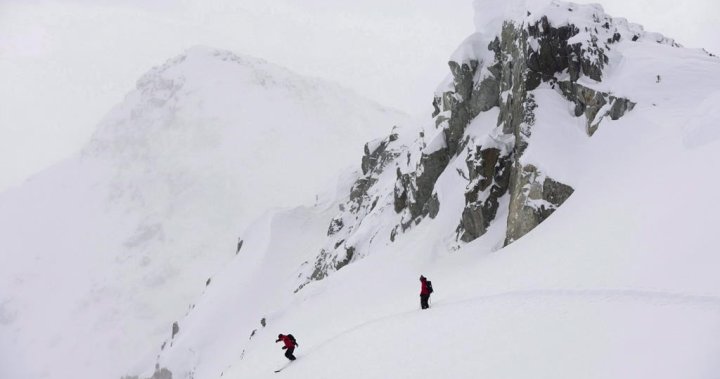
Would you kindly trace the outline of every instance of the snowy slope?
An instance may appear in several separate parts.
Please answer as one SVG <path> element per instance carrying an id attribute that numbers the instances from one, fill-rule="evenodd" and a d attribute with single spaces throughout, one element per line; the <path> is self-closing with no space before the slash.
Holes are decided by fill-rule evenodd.
<path id="1" fill-rule="evenodd" d="M 78 155 L 41 173 L 21 187 L 0 196 L 0 378 L 65 378 L 118 377 L 139 361 L 147 361 L 203 289 L 207 279 L 236 254 L 239 234 L 250 222 L 271 208 L 315 203 L 327 187 L 337 182 L 337 172 L 352 164 L 364 141 L 406 119 L 401 113 L 383 107 L 329 82 L 303 77 L 259 59 L 203 47 L 195 47 L 144 74 L 135 88 L 99 125 L 92 139 Z"/>
<path id="2" fill-rule="evenodd" d="M 368 143 L 371 153 L 384 143 L 399 151 L 366 191 L 375 203 L 362 212 L 332 211 L 334 207 L 353 205 L 349 182 L 333 202 L 275 212 L 258 221 L 246 234 L 249 247 L 213 278 L 211 285 L 158 356 L 156 378 L 171 370 L 174 378 L 261 378 L 282 375 L 298 378 L 715 378 L 720 367 L 716 358 L 720 352 L 720 280 L 715 271 L 720 264 L 715 233 L 720 206 L 714 199 L 718 180 L 711 170 L 720 166 L 718 116 L 711 107 L 720 99 L 720 60 L 700 50 L 683 49 L 659 34 L 644 32 L 640 26 L 604 14 L 599 6 L 554 2 L 526 13 L 525 2 L 515 2 L 499 16 L 530 25 L 546 15 L 551 26 L 602 24 L 606 18 L 620 29 L 598 80 L 581 75 L 577 82 L 587 87 L 632 100 L 636 105 L 619 119 L 604 118 L 599 129 L 589 134 L 587 118 L 576 116 L 575 106 L 548 80 L 531 90 L 535 102 L 534 121 L 521 162 L 537 164 L 545 173 L 573 186 L 573 194 L 550 216 L 518 240 L 506 245 L 506 222 L 491 222 L 487 232 L 468 243 L 458 242 L 456 232 L 468 183 L 466 154 L 453 155 L 433 186 L 440 205 L 436 215 L 413 225 L 390 240 L 391 232 L 403 216 L 393 209 L 394 172 L 416 164 L 420 153 L 431 154 L 447 145 L 436 140 L 435 122 L 420 123 L 418 128 L 395 129 L 389 139 Z M 497 107 L 478 114 L 463 132 L 468 140 L 488 141 L 499 122 Z M 304 281 L 322 250 L 345 245 L 359 248 L 330 262 L 347 261 L 312 281 Z M 298 360 L 278 375 L 272 371 L 287 364 L 279 345 L 273 343 L 279 333 L 291 333 L 299 340 Z M 419 274 L 429 276 L 435 288 L 430 311 L 418 311 Z M 494 20 L 481 13 L 488 2 L 478 2 L 479 36 L 491 42 Z M 503 196 L 495 220 L 508 220 L 509 196 Z M 576 38 L 590 41 L 597 32 L 587 31 Z M 133 372 L 143 378 L 153 375 L 152 365 L 143 372 Z M 341 242 L 333 232 L 349 227 Z"/>

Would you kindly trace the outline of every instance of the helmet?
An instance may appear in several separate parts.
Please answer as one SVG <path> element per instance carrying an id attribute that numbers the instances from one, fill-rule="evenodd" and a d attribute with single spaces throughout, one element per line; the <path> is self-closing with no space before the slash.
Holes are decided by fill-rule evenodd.
<path id="1" fill-rule="evenodd" d="M 278 337 L 278 339 L 281 339 L 283 336 L 283 334 L 279 334 Z"/>

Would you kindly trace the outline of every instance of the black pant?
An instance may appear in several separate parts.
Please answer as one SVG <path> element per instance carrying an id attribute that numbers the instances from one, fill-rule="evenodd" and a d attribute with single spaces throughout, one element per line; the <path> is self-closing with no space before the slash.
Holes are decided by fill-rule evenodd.
<path id="1" fill-rule="evenodd" d="M 286 349 L 285 356 L 286 357 L 291 361 L 296 359 L 296 358 L 293 354 L 295 348 L 293 347 L 291 347 Z"/>
<path id="2" fill-rule="evenodd" d="M 428 303 L 430 295 L 422 295 L 421 293 L 420 297 L 421 301 L 421 309 L 425 309 L 429 308 L 429 307 Z"/>

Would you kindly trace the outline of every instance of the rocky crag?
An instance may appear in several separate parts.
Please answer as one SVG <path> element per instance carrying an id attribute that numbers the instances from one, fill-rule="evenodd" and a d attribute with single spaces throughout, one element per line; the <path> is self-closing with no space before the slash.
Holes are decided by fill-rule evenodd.
<path id="1" fill-rule="evenodd" d="M 598 89 L 606 72 L 618 58 L 613 48 L 621 43 L 654 42 L 678 46 L 675 42 L 656 33 L 647 33 L 638 25 L 606 15 L 599 6 L 554 2 L 539 12 L 526 11 L 521 17 L 504 20 L 495 34 L 476 33 L 463 42 L 449 62 L 450 75 L 433 97 L 432 125 L 410 130 L 394 129 L 389 136 L 366 144 L 361 166 L 362 172 L 351 189 L 349 197 L 329 226 L 327 243 L 314 262 L 308 262 L 300 285 L 320 279 L 371 252 L 374 241 L 394 241 L 400 234 L 429 217 L 434 218 L 443 204 L 439 200 L 436 184 L 440 176 L 450 169 L 452 160 L 463 159 L 468 171 L 455 169 L 468 181 L 464 192 L 464 207 L 457 217 L 454 240 L 456 244 L 468 243 L 484 235 L 493 222 L 506 223 L 504 246 L 519 239 L 545 220 L 573 194 L 572 186 L 548 175 L 542 170 L 543 163 L 525 157 L 536 121 L 535 91 L 540 88 L 553 90 L 568 103 L 568 117 L 581 118 L 587 138 L 591 138 L 606 118 L 616 120 L 632 110 L 635 101 Z M 494 125 L 485 126 L 487 133 L 475 133 L 473 123 L 483 115 L 497 115 Z"/>

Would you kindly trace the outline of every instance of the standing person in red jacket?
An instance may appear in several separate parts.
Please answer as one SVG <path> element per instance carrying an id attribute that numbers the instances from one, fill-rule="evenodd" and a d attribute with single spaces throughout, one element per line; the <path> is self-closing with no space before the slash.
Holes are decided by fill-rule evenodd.
<path id="1" fill-rule="evenodd" d="M 425 309 L 429 308 L 429 303 L 430 294 L 433 292 L 432 283 L 426 279 L 423 275 L 420 276 L 421 286 L 420 296 L 421 302 L 421 309 Z"/>
<path id="2" fill-rule="evenodd" d="M 291 333 L 287 335 L 279 334 L 276 343 L 282 341 L 284 345 L 282 349 L 286 350 L 285 355 L 289 360 L 293 361 L 297 358 L 293 354 L 295 347 L 299 345 Z"/>

